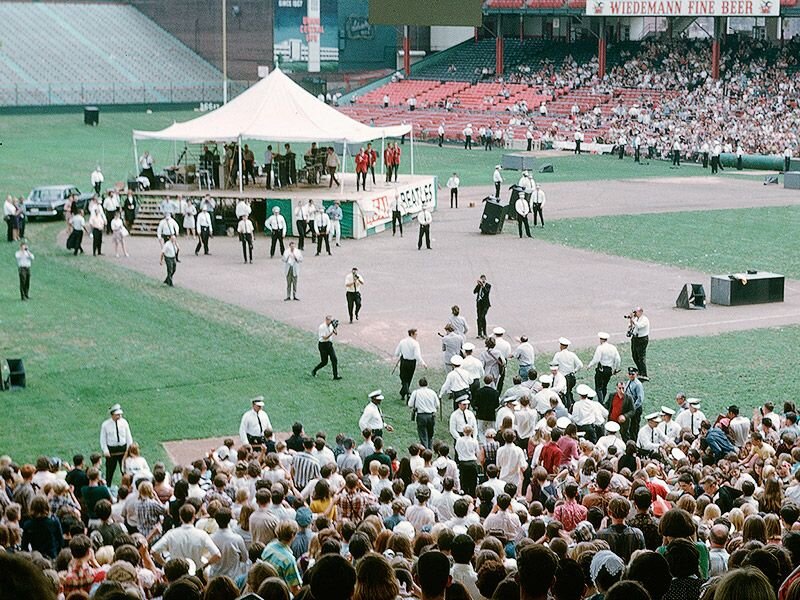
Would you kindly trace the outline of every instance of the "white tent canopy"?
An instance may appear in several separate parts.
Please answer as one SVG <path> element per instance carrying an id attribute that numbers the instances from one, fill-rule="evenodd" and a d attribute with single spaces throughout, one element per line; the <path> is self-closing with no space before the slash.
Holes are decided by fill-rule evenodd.
<path id="1" fill-rule="evenodd" d="M 411 125 L 400 125 L 389 127 L 371 127 L 350 118 L 307 92 L 276 67 L 272 73 L 220 108 L 189 121 L 174 124 L 160 131 L 133 131 L 134 139 L 172 140 L 190 142 L 249 140 L 300 142 L 324 141 L 346 143 L 360 143 L 387 137 L 399 137 L 411 132 Z"/>

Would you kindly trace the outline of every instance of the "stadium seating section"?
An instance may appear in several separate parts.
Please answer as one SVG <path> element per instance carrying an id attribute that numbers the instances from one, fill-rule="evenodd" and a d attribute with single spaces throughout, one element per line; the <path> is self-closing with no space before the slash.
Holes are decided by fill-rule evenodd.
<path id="1" fill-rule="evenodd" d="M 4 2 L 0 4 L 0 37 L 2 44 L 0 55 L 0 105 L 26 105 L 157 102 L 215 100 L 221 95 L 221 75 L 218 70 L 152 21 L 130 6 L 107 4 L 71 4 Z"/>

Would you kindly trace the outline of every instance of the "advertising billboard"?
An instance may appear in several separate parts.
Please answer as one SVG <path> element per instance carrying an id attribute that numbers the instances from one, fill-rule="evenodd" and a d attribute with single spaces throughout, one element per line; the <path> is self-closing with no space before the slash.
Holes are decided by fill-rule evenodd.
<path id="1" fill-rule="evenodd" d="M 297 71 L 318 72 L 322 70 L 336 70 L 339 58 L 338 35 L 339 34 L 337 0 L 274 0 L 274 49 L 275 63 L 284 69 Z"/>

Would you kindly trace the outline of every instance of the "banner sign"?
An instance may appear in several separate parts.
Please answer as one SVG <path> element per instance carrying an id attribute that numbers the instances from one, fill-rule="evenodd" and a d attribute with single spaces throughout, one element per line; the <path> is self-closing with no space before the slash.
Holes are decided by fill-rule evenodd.
<path id="1" fill-rule="evenodd" d="M 276 63 L 284 69 L 313 72 L 320 72 L 322 63 L 338 63 L 338 10 L 336 0 L 274 0 L 274 19 L 273 24 L 274 52 Z"/>
<path id="2" fill-rule="evenodd" d="M 661 16 L 686 16 L 775 17 L 779 16 L 780 0 L 588 0 L 586 7 L 586 15 L 626 17 Z"/>
<path id="3" fill-rule="evenodd" d="M 358 203 L 362 217 L 364 229 L 380 231 L 392 221 L 392 211 L 391 207 L 395 198 L 399 200 L 403 214 L 407 216 L 413 216 L 422 210 L 423 204 L 434 211 L 437 201 L 436 178 L 430 177 L 411 184 L 397 186 L 393 189 L 388 189 L 366 199 L 359 199 Z"/>
<path id="4" fill-rule="evenodd" d="M 352 15 L 347 18 L 345 27 L 346 37 L 349 40 L 370 40 L 374 39 L 375 35 L 374 27 L 369 22 L 367 16 L 356 16 Z"/>

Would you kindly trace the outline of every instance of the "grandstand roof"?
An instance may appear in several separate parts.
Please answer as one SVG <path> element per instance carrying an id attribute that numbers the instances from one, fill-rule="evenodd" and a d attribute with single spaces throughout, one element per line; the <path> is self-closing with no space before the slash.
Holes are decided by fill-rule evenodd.
<path id="1" fill-rule="evenodd" d="M 316 98 L 276 68 L 272 73 L 220 108 L 197 118 L 181 123 L 176 123 L 160 131 L 133 131 L 134 138 L 186 141 L 200 143 L 206 141 L 232 141 L 238 138 L 269 141 L 310 142 L 315 141 L 349 142 L 358 143 L 385 137 L 399 137 L 412 131 L 410 124 L 385 127 L 371 127 L 354 120 Z"/>

